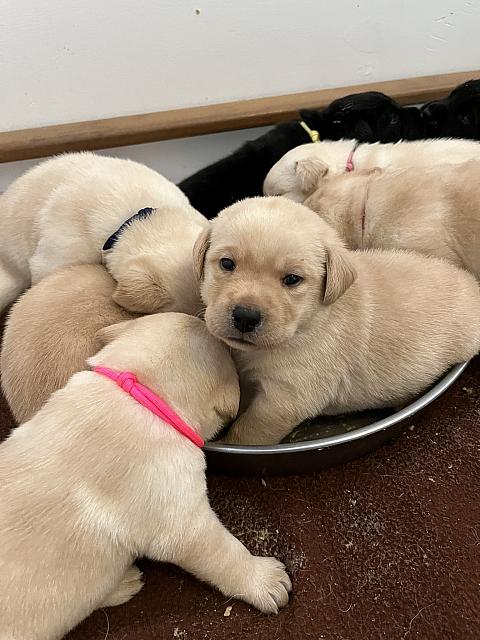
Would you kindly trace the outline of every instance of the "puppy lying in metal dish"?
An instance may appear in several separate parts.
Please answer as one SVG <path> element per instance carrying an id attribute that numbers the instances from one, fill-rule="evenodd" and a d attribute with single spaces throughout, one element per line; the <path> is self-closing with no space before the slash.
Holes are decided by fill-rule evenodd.
<path id="1" fill-rule="evenodd" d="M 480 290 L 473 276 L 443 261 L 401 251 L 350 251 L 345 248 L 336 231 L 309 209 L 286 199 L 273 197 L 244 200 L 223 211 L 200 236 L 194 248 L 194 263 L 206 307 L 205 320 L 210 332 L 231 347 L 240 373 L 242 391 L 246 388 L 240 414 L 224 440 L 230 443 L 257 444 L 278 443 L 298 424 L 319 414 L 335 414 L 399 405 L 413 399 L 453 365 L 473 357 L 480 350 Z"/>

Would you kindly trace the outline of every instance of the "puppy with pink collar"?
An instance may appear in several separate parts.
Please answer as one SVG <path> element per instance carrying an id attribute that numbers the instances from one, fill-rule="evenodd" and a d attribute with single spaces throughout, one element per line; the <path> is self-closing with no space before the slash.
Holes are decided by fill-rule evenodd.
<path id="1" fill-rule="evenodd" d="M 201 445 L 237 414 L 239 399 L 238 376 L 227 348 L 213 338 L 200 319 L 180 314 L 164 313 L 124 322 L 99 331 L 104 348 L 88 361 L 92 369 L 75 374 L 33 418 L 16 429 L 0 447 L 0 603 L 0 639 L 58 640 L 96 608 L 124 603 L 142 588 L 141 574 L 133 563 L 141 556 L 177 564 L 220 590 L 226 596 L 240 598 L 266 613 L 275 613 L 287 603 L 291 584 L 282 564 L 274 558 L 255 557 L 224 528 L 208 503 L 205 475 L 205 461 Z"/>

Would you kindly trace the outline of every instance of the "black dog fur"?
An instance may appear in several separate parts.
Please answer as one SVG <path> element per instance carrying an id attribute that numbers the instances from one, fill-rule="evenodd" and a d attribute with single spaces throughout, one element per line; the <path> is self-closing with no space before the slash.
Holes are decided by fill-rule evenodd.
<path id="1" fill-rule="evenodd" d="M 413 107 L 402 108 L 394 100 L 379 92 L 368 92 L 349 95 L 334 101 L 322 112 L 306 110 L 299 112 L 302 118 L 308 117 L 320 134 L 320 138 L 324 140 L 338 140 L 344 138 L 351 138 L 363 142 L 395 142 L 401 139 L 414 140 L 424 136 L 424 125 L 421 114 L 417 108 Z"/>
<path id="2" fill-rule="evenodd" d="M 420 109 L 425 123 L 427 137 L 450 137 L 480 140 L 480 80 L 471 80 L 459 86 L 445 99 L 428 103 Z"/>

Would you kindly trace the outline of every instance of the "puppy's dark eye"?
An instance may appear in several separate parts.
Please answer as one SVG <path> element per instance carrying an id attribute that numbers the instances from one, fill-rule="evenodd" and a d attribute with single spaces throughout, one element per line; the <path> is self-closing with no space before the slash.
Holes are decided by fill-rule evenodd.
<path id="1" fill-rule="evenodd" d="M 283 284 L 290 287 L 294 286 L 300 283 L 303 279 L 301 276 L 294 274 L 289 274 L 283 278 Z"/>
<path id="2" fill-rule="evenodd" d="M 234 271 L 236 266 L 235 263 L 232 259 L 228 258 L 224 258 L 220 259 L 220 264 L 221 268 L 227 271 Z"/>

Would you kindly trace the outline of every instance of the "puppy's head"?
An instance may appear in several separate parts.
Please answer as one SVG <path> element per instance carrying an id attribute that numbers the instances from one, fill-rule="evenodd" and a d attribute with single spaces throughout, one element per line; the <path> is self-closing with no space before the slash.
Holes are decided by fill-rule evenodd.
<path id="1" fill-rule="evenodd" d="M 282 195 L 296 202 L 303 202 L 309 193 L 313 192 L 318 186 L 321 179 L 327 176 L 329 168 L 326 158 L 322 157 L 321 151 L 326 143 L 311 143 L 296 147 L 288 152 L 271 168 L 264 181 L 263 190 L 264 194 L 268 196 Z"/>
<path id="2" fill-rule="evenodd" d="M 327 177 L 344 172 L 349 149 L 353 148 L 354 141 L 324 141 L 326 142 L 310 143 L 296 147 L 285 154 L 271 169 L 265 179 L 263 187 L 264 194 L 268 196 L 281 195 L 297 202 L 302 202 L 319 187 L 321 182 Z"/>
<path id="3" fill-rule="evenodd" d="M 175 312 L 196 315 L 201 310 L 201 302 L 198 284 L 193 272 L 192 259 L 192 248 L 200 233 L 208 224 L 201 214 L 187 204 L 187 206 L 164 206 L 145 219 L 133 221 L 120 236 L 112 248 L 105 255 L 105 265 L 117 284 L 113 298 L 119 305 L 134 313 Z"/>
<path id="4" fill-rule="evenodd" d="M 282 198 L 254 198 L 239 202 L 223 211 L 197 241 L 194 250 L 194 267 L 201 284 L 201 294 L 206 305 L 205 320 L 211 333 L 236 349 L 248 350 L 273 348 L 288 340 L 304 327 L 323 305 L 330 305 L 344 293 L 356 277 L 349 255 L 333 229 L 307 208 Z"/>
<path id="5" fill-rule="evenodd" d="M 108 267 L 117 283 L 112 296 L 115 302 L 129 311 L 137 313 L 176 312 L 195 315 L 201 310 L 201 302 L 198 284 L 194 276 L 191 259 L 193 240 L 185 252 L 181 246 L 176 252 L 173 246 L 169 255 L 155 254 L 144 254 L 128 258 L 124 261 L 117 260 L 114 268 Z"/>
<path id="6" fill-rule="evenodd" d="M 240 396 L 238 376 L 228 349 L 208 332 L 204 322 L 198 318 L 178 313 L 162 313 L 147 316 L 113 325 L 99 331 L 96 336 L 98 347 L 102 349 L 88 361 L 90 366 L 103 365 L 116 370 L 131 370 L 141 383 L 149 387 L 161 396 L 187 422 L 198 428 L 204 439 L 210 439 L 227 423 L 237 415 Z"/>

